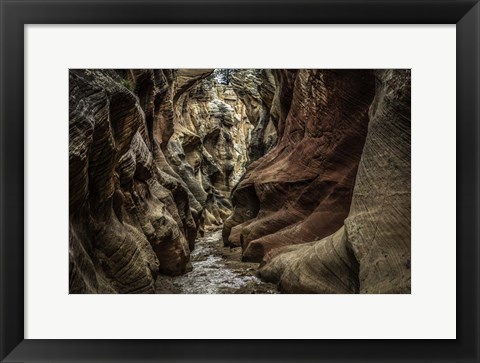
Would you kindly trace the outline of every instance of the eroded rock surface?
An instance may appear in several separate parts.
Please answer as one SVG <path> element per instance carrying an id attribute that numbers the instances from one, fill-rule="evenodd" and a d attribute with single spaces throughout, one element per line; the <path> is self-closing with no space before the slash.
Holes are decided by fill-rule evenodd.
<path id="1" fill-rule="evenodd" d="M 272 71 L 267 69 L 238 69 L 233 75 L 231 83 L 234 91 L 245 106 L 246 115 L 254 128 L 251 132 L 251 138 L 248 144 L 248 162 L 251 163 L 261 157 L 273 147 L 277 140 L 277 132 L 276 128 L 275 115 L 271 115 L 272 104 L 275 96 L 276 83 L 274 75 Z"/>
<path id="2" fill-rule="evenodd" d="M 190 254 L 199 231 L 220 225 L 230 212 L 229 193 L 243 172 L 246 162 L 250 126 L 244 107 L 230 86 L 209 87 L 212 70 L 70 70 L 70 131 L 69 162 L 70 184 L 70 293 L 129 293 L 154 292 L 154 283 L 158 274 L 179 275 L 191 270 Z"/>
<path id="3" fill-rule="evenodd" d="M 70 199 L 69 223 L 70 293 L 132 293 L 177 292 L 195 293 L 270 292 L 273 285 L 261 283 L 253 276 L 256 263 L 261 262 L 260 277 L 279 286 L 280 291 L 290 293 L 409 293 L 410 286 L 410 70 L 234 70 L 230 85 L 218 83 L 210 70 L 180 69 L 176 70 L 70 70 L 70 129 L 69 133 Z M 192 252 L 199 237 L 203 245 L 193 254 L 199 270 L 192 273 Z M 211 233 L 222 226 L 223 248 L 219 232 Z M 203 282 L 208 285 L 207 289 L 192 285 Z"/>
<path id="4" fill-rule="evenodd" d="M 357 175 L 349 214 L 342 226 L 332 235 L 301 245 L 285 247 L 273 250 L 264 258 L 260 276 L 269 281 L 279 282 L 280 289 L 284 292 L 295 293 L 411 293 L 411 208 L 410 171 L 411 159 L 410 118 L 411 78 L 409 70 L 381 70 L 374 72 L 377 81 L 375 96 L 369 110 L 370 124 Z"/>
<path id="5" fill-rule="evenodd" d="M 243 174 L 248 160 L 247 148 L 250 143 L 250 137 L 252 126 L 246 114 L 246 107 L 239 99 L 231 86 L 218 84 L 211 76 L 198 82 L 186 92 L 179 96 L 174 107 L 175 117 L 174 132 L 168 144 L 168 157 L 176 172 L 180 174 L 196 197 L 205 207 L 202 227 L 211 230 L 221 226 L 226 218 L 231 214 L 232 206 L 230 200 L 230 193 Z"/>
<path id="6" fill-rule="evenodd" d="M 354 182 L 368 127 L 368 111 L 375 92 L 375 82 L 373 74 L 367 70 L 314 70 L 286 71 L 276 70 L 279 88 L 272 113 L 278 116 L 275 121 L 279 140 L 275 147 L 264 156 L 251 164 L 233 196 L 235 211 L 232 217 L 225 223 L 224 238 L 225 245 L 242 246 L 244 261 L 260 261 L 270 250 L 283 246 L 314 241 L 329 235 L 341 226 L 349 211 Z"/>

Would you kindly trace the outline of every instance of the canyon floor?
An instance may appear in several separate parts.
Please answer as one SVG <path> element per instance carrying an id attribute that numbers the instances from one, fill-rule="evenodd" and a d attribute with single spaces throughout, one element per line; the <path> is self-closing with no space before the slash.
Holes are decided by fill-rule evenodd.
<path id="1" fill-rule="evenodd" d="M 192 251 L 191 258 L 193 269 L 192 271 L 184 275 L 172 277 L 162 275 L 158 277 L 155 288 L 157 294 L 271 294 L 278 293 L 276 285 L 263 282 L 255 276 L 258 264 L 254 263 L 241 262 L 241 248 L 236 248 L 224 247 L 222 242 L 221 229 L 204 234 L 205 236 L 197 239 L 194 250 Z"/>

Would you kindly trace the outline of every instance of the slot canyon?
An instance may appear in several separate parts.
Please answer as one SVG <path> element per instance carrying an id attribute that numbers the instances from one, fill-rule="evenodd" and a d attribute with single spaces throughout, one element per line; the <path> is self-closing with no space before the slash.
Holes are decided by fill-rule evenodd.
<path id="1" fill-rule="evenodd" d="M 93 293 L 154 293 L 237 294 L 286 293 L 353 294 L 360 293 L 409 294 L 411 287 L 411 71 L 401 69 L 364 70 L 330 69 L 70 69 L 69 74 L 69 288 L 70 294 Z"/>

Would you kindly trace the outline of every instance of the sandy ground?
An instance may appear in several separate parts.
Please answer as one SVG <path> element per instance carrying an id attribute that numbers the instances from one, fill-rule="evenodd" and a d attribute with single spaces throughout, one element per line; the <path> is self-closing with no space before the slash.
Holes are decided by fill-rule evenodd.
<path id="1" fill-rule="evenodd" d="M 156 284 L 156 289 L 159 294 L 265 294 L 278 293 L 276 285 L 263 282 L 254 275 L 259 264 L 241 262 L 241 248 L 232 249 L 228 247 L 224 247 L 221 236 L 221 230 L 217 230 L 197 239 L 195 248 L 191 255 L 193 270 L 185 275 L 173 277 L 165 276 L 158 276 Z"/>

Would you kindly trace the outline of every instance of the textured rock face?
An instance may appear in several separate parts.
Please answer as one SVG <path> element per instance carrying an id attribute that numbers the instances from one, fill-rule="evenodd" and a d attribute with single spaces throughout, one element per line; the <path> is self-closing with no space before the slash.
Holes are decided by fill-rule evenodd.
<path id="1" fill-rule="evenodd" d="M 192 270 L 190 254 L 199 235 L 222 226 L 223 245 L 241 248 L 243 261 L 261 262 L 259 274 L 265 280 L 277 283 L 281 291 L 289 293 L 409 293 L 410 286 L 410 70 L 235 70 L 230 85 L 219 84 L 211 70 L 70 70 L 69 156 L 70 200 L 69 221 L 70 293 L 153 293 L 162 275 L 176 276 Z"/>
<path id="2" fill-rule="evenodd" d="M 314 70 L 286 71 L 276 70 L 277 89 L 272 105 L 271 115 L 278 133 L 278 143 L 270 152 L 250 165 L 244 177 L 233 194 L 235 212 L 225 224 L 223 237 L 225 245 L 242 246 L 244 260 L 260 262 L 267 252 L 279 247 L 314 241 L 329 235 L 341 226 L 349 211 L 354 183 L 368 126 L 368 111 L 375 93 L 374 75 L 370 71 L 352 70 Z"/>
<path id="3" fill-rule="evenodd" d="M 375 96 L 369 110 L 370 124 L 356 179 L 350 211 L 342 226 L 333 234 L 306 244 L 285 247 L 271 251 L 264 259 L 260 275 L 266 280 L 279 282 L 281 291 L 295 293 L 411 293 L 411 234 L 410 149 L 410 70 L 382 70 L 374 72 L 377 80 Z"/>
<path id="4" fill-rule="evenodd" d="M 203 216 L 204 220 L 203 226 L 208 230 L 222 225 L 224 220 L 230 215 L 232 207 L 230 200 L 230 193 L 244 172 L 248 160 L 247 146 L 250 142 L 250 134 L 252 127 L 247 117 L 245 106 L 238 98 L 231 86 L 218 84 L 211 76 L 198 82 L 189 91 L 182 94 L 177 100 L 174 106 L 175 117 L 174 132 L 169 142 L 168 157 L 175 169 L 187 183 L 197 199 L 206 206 Z"/>
<path id="5" fill-rule="evenodd" d="M 244 110 L 230 87 L 202 94 L 202 82 L 207 82 L 212 70 L 71 70 L 70 75 L 69 125 L 70 223 L 70 293 L 129 293 L 154 292 L 154 283 L 158 274 L 178 275 L 190 270 L 190 253 L 199 230 L 221 222 L 229 213 L 230 203 L 226 196 L 242 173 L 246 158 L 246 146 L 250 126 Z"/>
<path id="6" fill-rule="evenodd" d="M 250 122 L 254 127 L 251 134 L 251 139 L 248 144 L 248 158 L 249 164 L 262 156 L 272 148 L 277 139 L 275 115 L 272 118 L 271 112 L 276 86 L 275 78 L 271 70 L 263 69 L 239 69 L 233 74 L 231 83 L 234 90 L 245 106 L 246 110 L 246 114 Z"/>

